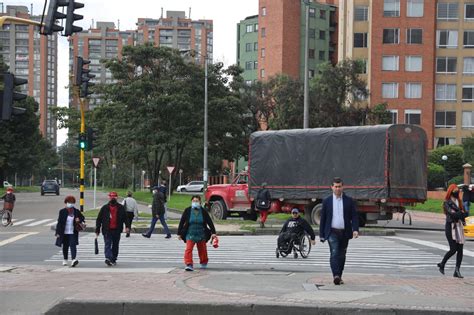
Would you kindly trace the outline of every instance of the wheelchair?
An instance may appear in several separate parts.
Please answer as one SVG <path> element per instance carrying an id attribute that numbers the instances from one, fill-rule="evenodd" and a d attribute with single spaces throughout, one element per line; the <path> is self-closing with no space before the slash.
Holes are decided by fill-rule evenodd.
<path id="1" fill-rule="evenodd" d="M 311 250 L 311 240 L 309 235 L 305 233 L 301 233 L 290 238 L 290 240 L 282 243 L 283 244 L 277 244 L 276 252 L 276 258 L 282 257 L 286 257 L 293 252 L 293 256 L 295 259 L 298 258 L 298 253 L 303 258 L 307 258 Z"/>

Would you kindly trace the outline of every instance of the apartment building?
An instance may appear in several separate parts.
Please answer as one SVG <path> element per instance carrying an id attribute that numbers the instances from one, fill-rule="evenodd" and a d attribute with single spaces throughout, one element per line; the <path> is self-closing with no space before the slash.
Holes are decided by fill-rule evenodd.
<path id="1" fill-rule="evenodd" d="M 58 82 L 57 69 L 57 49 L 58 45 L 57 34 L 50 36 L 41 36 L 37 26 L 6 22 L 0 30 L 0 52 L 11 73 L 20 78 L 24 78 L 28 80 L 28 84 L 21 86 L 21 92 L 35 98 L 39 105 L 40 129 L 43 136 L 55 147 L 57 140 L 56 132 L 57 128 L 56 121 L 51 114 L 50 108 L 57 106 L 57 86 Z M 28 7 L 22 6 L 6 5 L 6 12 L 0 13 L 0 16 L 9 16 L 38 21 L 41 21 L 41 16 L 35 16 L 30 14 Z"/>
<path id="2" fill-rule="evenodd" d="M 420 125 L 427 132 L 430 148 L 451 144 L 461 144 L 463 138 L 470 137 L 474 126 L 474 59 L 471 49 L 474 48 L 474 2 L 466 0 L 345 0 L 339 2 L 339 28 L 338 59 L 350 58 L 366 61 L 366 72 L 364 76 L 370 91 L 369 104 L 373 106 L 379 103 L 386 102 L 391 113 L 393 123 L 407 123 Z"/>
<path id="3" fill-rule="evenodd" d="M 89 67 L 90 73 L 97 76 L 89 82 L 106 84 L 114 82 L 111 72 L 101 63 L 101 59 L 121 58 L 123 46 L 132 45 L 138 45 L 146 43 L 152 43 L 156 46 L 169 47 L 183 51 L 196 51 L 194 58 L 196 63 L 204 65 L 205 57 L 211 62 L 213 57 L 213 25 L 212 20 L 192 20 L 186 16 L 184 11 L 167 11 L 166 16 L 158 19 L 139 18 L 136 24 L 138 28 L 134 30 L 120 31 L 113 22 L 97 22 L 95 26 L 87 30 L 75 34 L 69 38 L 70 46 L 70 71 L 72 71 L 76 55 L 91 61 Z M 101 94 L 92 94 L 89 98 L 88 109 L 92 109 L 102 104 Z M 70 106 L 78 107 L 79 102 L 70 94 Z"/>
<path id="4" fill-rule="evenodd" d="M 249 83 L 255 80 L 265 80 L 275 75 L 283 73 L 303 80 L 304 76 L 305 39 L 306 29 L 308 29 L 309 42 L 308 47 L 308 68 L 310 77 L 314 76 L 320 64 L 330 61 L 335 63 L 337 59 L 337 8 L 332 1 L 311 2 L 303 0 L 294 1 L 282 0 L 259 0 L 259 13 L 255 16 L 250 16 L 238 23 L 237 28 L 237 62 L 245 71 L 242 76 Z M 308 5 L 309 22 L 306 26 L 306 9 Z"/>

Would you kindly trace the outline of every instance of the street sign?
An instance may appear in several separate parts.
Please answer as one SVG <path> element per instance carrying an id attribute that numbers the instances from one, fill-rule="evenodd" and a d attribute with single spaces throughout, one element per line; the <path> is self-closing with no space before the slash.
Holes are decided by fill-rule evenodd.
<path id="1" fill-rule="evenodd" d="M 172 174 L 173 170 L 174 172 L 175 167 L 173 166 L 167 166 L 167 171 L 168 169 L 169 174 Z"/>
<path id="2" fill-rule="evenodd" d="M 100 160 L 100 158 L 96 157 L 94 157 L 92 158 L 94 166 L 96 169 L 98 166 L 98 164 Z"/>

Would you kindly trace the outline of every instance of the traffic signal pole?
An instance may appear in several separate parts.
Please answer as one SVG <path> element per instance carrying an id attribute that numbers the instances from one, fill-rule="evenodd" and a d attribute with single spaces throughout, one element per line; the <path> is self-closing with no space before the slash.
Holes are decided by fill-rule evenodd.
<path id="1" fill-rule="evenodd" d="M 85 149 L 84 147 L 80 147 L 80 211 L 83 212 L 84 210 L 84 187 L 85 167 Z M 86 129 L 85 126 L 85 115 L 84 110 L 85 112 L 84 100 L 80 97 L 79 92 L 80 86 L 74 86 L 74 89 L 73 87 L 75 97 L 79 99 L 80 103 L 81 122 L 80 127 L 80 134 L 84 134 Z"/>

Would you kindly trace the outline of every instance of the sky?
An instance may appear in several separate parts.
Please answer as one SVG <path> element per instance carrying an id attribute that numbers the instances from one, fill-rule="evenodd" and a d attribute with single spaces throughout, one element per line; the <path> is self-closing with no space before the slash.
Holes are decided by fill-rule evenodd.
<path id="1" fill-rule="evenodd" d="M 114 22 L 121 30 L 135 29 L 135 24 L 138 18 L 160 18 L 162 7 L 164 16 L 166 16 L 166 11 L 185 11 L 188 18 L 191 7 L 191 19 L 195 20 L 202 19 L 208 19 L 213 20 L 214 30 L 214 61 L 222 62 L 227 66 L 236 63 L 236 24 L 247 17 L 258 13 L 258 0 L 133 0 L 129 1 L 121 0 L 79 0 L 78 2 L 84 3 L 84 8 L 78 9 L 75 12 L 84 16 L 83 20 L 78 21 L 74 24 L 80 26 L 85 30 L 89 29 L 92 24 L 98 21 Z M 69 52 L 67 38 L 60 35 L 58 49 L 58 106 L 67 106 L 68 100 L 68 72 Z M 25 5 L 30 9 L 33 3 L 33 15 L 42 15 L 45 0 L 0 0 L 5 7 L 9 5 Z M 67 131 L 63 129 L 58 129 L 58 137 L 57 146 L 61 145 L 66 140 Z"/>

